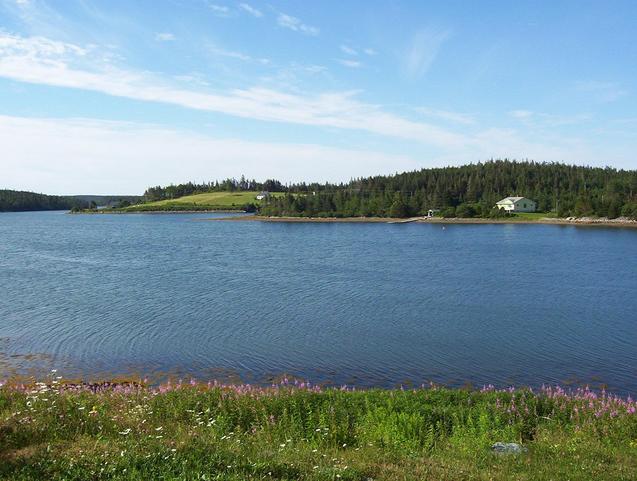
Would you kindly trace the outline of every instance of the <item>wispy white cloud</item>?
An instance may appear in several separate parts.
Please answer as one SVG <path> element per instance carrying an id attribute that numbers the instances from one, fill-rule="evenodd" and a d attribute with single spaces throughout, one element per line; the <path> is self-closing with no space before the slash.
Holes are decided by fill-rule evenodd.
<path id="1" fill-rule="evenodd" d="M 351 68 L 359 68 L 363 65 L 360 61 L 348 59 L 338 59 L 337 61 L 342 65 Z"/>
<path id="2" fill-rule="evenodd" d="M 537 112 L 521 109 L 508 112 L 512 117 L 528 126 L 540 128 L 544 127 L 551 128 L 560 126 L 581 124 L 592 120 L 593 116 L 589 113 L 585 113 L 573 115 L 558 115 L 541 112 Z"/>
<path id="3" fill-rule="evenodd" d="M 229 7 L 221 5 L 215 4 L 209 4 L 209 7 L 212 12 L 216 15 L 222 17 L 228 17 L 231 15 L 231 11 Z"/>
<path id="4" fill-rule="evenodd" d="M 284 182 L 302 181 L 339 182 L 363 175 L 375 175 L 394 170 L 413 170 L 423 165 L 408 156 L 379 153 L 375 151 L 331 147 L 315 144 L 258 142 L 232 138 L 217 138 L 186 131 L 163 128 L 159 126 L 83 119 L 40 119 L 0 116 L 0 143 L 3 147 L 2 176 L 2 187 L 21 189 L 58 194 L 141 194 L 147 186 L 201 179 L 236 177 L 245 174 L 258 179 L 277 178 Z"/>
<path id="5" fill-rule="evenodd" d="M 255 80 L 263 88 L 270 88 L 280 91 L 294 92 L 301 95 L 308 90 L 304 86 L 308 80 L 315 81 L 319 78 L 324 82 L 332 82 L 333 78 L 326 66 L 315 64 L 308 64 L 295 62 L 272 68 L 271 71 Z"/>
<path id="6" fill-rule="evenodd" d="M 253 16 L 259 18 L 263 16 L 262 12 L 256 8 L 246 3 L 240 3 L 238 7 Z"/>
<path id="7" fill-rule="evenodd" d="M 368 56 L 373 56 L 377 54 L 375 50 L 371 48 L 365 48 L 361 50 L 358 49 L 346 44 L 339 45 L 340 51 L 347 55 L 354 56 L 358 56 L 361 52 Z"/>
<path id="8" fill-rule="evenodd" d="M 208 50 L 211 54 L 224 57 L 231 58 L 247 62 L 253 62 L 265 65 L 269 64 L 270 60 L 266 58 L 256 58 L 241 52 L 234 51 L 223 49 L 211 44 L 212 45 L 208 45 Z"/>
<path id="9" fill-rule="evenodd" d="M 305 24 L 301 20 L 297 18 L 283 13 L 279 13 L 277 20 L 279 26 L 298 32 L 311 36 L 315 36 L 319 34 L 320 30 L 316 27 Z"/>
<path id="10" fill-rule="evenodd" d="M 0 31 L 0 61 L 12 58 L 36 59 L 42 61 L 53 63 L 53 59 L 76 58 L 85 57 L 91 47 L 81 47 L 70 43 L 52 40 L 42 36 L 24 37 L 14 35 Z"/>
<path id="11" fill-rule="evenodd" d="M 73 28 L 72 23 L 68 18 L 62 15 L 48 2 L 40 0 L 0 0 L 0 30 L 2 30 L 12 23 L 19 24 L 25 31 L 44 36 L 58 36 L 65 38 Z"/>
<path id="12" fill-rule="evenodd" d="M 347 55 L 356 56 L 358 55 L 358 51 L 355 49 L 347 45 L 341 45 L 340 48 L 341 51 Z"/>
<path id="13" fill-rule="evenodd" d="M 325 92 L 312 95 L 305 93 L 294 94 L 259 86 L 223 91 L 215 90 L 188 80 L 178 81 L 173 78 L 117 66 L 101 60 L 103 56 L 97 47 L 84 47 L 39 37 L 22 37 L 0 33 L 0 77 L 36 84 L 79 89 L 143 101 L 170 104 L 189 109 L 220 113 L 246 119 L 357 131 L 411 141 L 413 146 L 430 152 L 428 158 L 458 162 L 484 160 L 492 157 L 531 158 L 538 160 L 564 160 L 582 163 L 609 158 L 610 153 L 596 159 L 599 152 L 587 145 L 588 139 L 571 139 L 549 132 L 538 141 L 529 141 L 514 128 L 502 129 L 481 126 L 472 130 L 444 127 L 432 122 L 416 120 L 390 112 L 380 106 L 360 101 L 357 92 Z M 0 140 L 0 146 L 15 145 L 7 140 Z M 4 149 L 3 159 L 14 155 Z M 387 164 L 384 172 L 398 168 Z"/>
<path id="14" fill-rule="evenodd" d="M 437 109 L 433 109 L 424 107 L 420 107 L 415 110 L 426 116 L 445 120 L 460 124 L 469 125 L 475 124 L 476 121 L 473 115 L 465 113 L 455 112 L 445 110 Z"/>
<path id="15" fill-rule="evenodd" d="M 523 120 L 531 118 L 533 116 L 533 112 L 528 110 L 518 109 L 519 110 L 514 110 L 510 112 L 509 112 L 511 116 L 519 120 Z"/>
<path id="16" fill-rule="evenodd" d="M 198 86 L 203 86 L 207 87 L 211 85 L 210 84 L 201 73 L 197 72 L 191 72 L 191 73 L 173 76 L 174 79 L 182 83 L 186 83 L 191 84 Z"/>
<path id="17" fill-rule="evenodd" d="M 155 36 L 155 40 L 160 41 L 172 41 L 176 40 L 176 38 L 174 34 L 166 32 L 160 32 L 162 33 L 157 33 Z"/>
<path id="18" fill-rule="evenodd" d="M 27 9 L 33 6 L 34 1 L 30 0 L 0 0 L 0 7 L 10 8 Z"/>
<path id="19" fill-rule="evenodd" d="M 380 107 L 357 101 L 353 92 L 328 92 L 312 96 L 290 94 L 258 87 L 220 92 L 185 89 L 168 82 L 164 79 L 145 72 L 118 68 L 110 64 L 91 65 L 92 56 L 86 56 L 86 50 L 74 45 L 35 37 L 26 38 L 2 34 L 0 38 L 0 76 L 25 82 L 95 91 L 115 96 L 176 105 L 186 108 L 223 113 L 234 116 L 259 120 L 360 130 L 437 145 L 449 145 L 465 142 L 465 137 L 423 122 L 417 122 L 383 111 Z"/>
<path id="20" fill-rule="evenodd" d="M 588 80 L 586 81 L 578 81 L 575 85 L 576 90 L 590 94 L 594 100 L 607 103 L 613 102 L 628 94 L 628 90 L 623 87 L 617 82 L 607 81 Z"/>
<path id="21" fill-rule="evenodd" d="M 307 72 L 313 74 L 324 73 L 328 71 L 327 67 L 321 65 L 317 65 L 311 64 L 313 65 L 307 65 L 301 67 Z"/>
<path id="22" fill-rule="evenodd" d="M 524 142 L 513 129 L 488 129 L 477 134 L 470 150 L 457 149 L 419 159 L 406 155 L 387 154 L 372 150 L 338 148 L 306 143 L 281 143 L 259 142 L 233 138 L 218 138 L 182 130 L 125 122 L 113 122 L 90 119 L 36 119 L 0 115 L 0 143 L 3 147 L 2 174 L 3 187 L 59 194 L 139 194 L 148 186 L 200 179 L 207 180 L 211 178 L 237 177 L 243 174 L 260 179 L 275 177 L 284 182 L 303 181 L 345 181 L 351 178 L 482 160 L 492 157 L 529 158 L 539 160 L 555 160 L 602 165 L 605 159 L 614 158 L 616 165 L 630 167 L 630 160 L 606 148 L 597 148 L 573 139 L 567 139 L 561 147 L 547 146 Z"/>
<path id="23" fill-rule="evenodd" d="M 414 34 L 404 55 L 404 62 L 407 75 L 412 78 L 418 78 L 423 76 L 429 69 L 435 60 L 443 43 L 450 37 L 450 31 L 448 30 L 433 28 L 427 28 L 419 31 Z"/>

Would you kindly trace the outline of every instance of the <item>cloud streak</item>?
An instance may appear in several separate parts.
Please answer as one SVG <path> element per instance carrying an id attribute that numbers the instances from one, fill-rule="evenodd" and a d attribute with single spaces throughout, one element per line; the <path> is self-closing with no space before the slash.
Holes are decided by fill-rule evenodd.
<path id="1" fill-rule="evenodd" d="M 404 57 L 404 62 L 407 75 L 411 78 L 419 78 L 426 74 L 435 60 L 443 44 L 450 36 L 450 31 L 441 29 L 430 28 L 420 30 L 414 34 L 406 51 Z"/>
<path id="2" fill-rule="evenodd" d="M 174 34 L 166 32 L 161 32 L 163 33 L 157 33 L 155 36 L 155 40 L 164 42 L 167 41 L 172 41 L 176 40 L 176 38 Z"/>
<path id="3" fill-rule="evenodd" d="M 259 142 L 233 138 L 220 138 L 152 125 L 84 119 L 32 118 L 0 116 L 0 143 L 3 147 L 2 174 L 2 187 L 58 194 L 138 194 L 151 185 L 247 175 L 260 179 L 275 177 L 284 182 L 307 181 L 346 181 L 351 178 L 483 160 L 493 157 L 524 158 L 586 162 L 601 166 L 606 157 L 599 157 L 600 152 L 612 157 L 613 152 L 604 147 L 595 149 L 574 139 L 567 139 L 560 149 L 522 141 L 513 129 L 487 129 L 477 134 L 471 150 L 451 150 L 442 155 L 416 159 L 411 155 L 388 154 L 372 150 L 337 148 L 308 143 Z M 632 159 L 623 159 L 627 167 Z"/>
<path id="4" fill-rule="evenodd" d="M 510 115 L 517 120 L 528 126 L 538 128 L 551 128 L 568 125 L 575 125 L 590 122 L 593 118 L 591 114 L 565 115 L 558 115 L 540 112 L 536 112 L 528 110 L 519 109 L 508 112 Z"/>
<path id="5" fill-rule="evenodd" d="M 253 16 L 257 18 L 263 17 L 263 13 L 259 10 L 246 3 L 239 3 L 239 8 Z"/>
<path id="6" fill-rule="evenodd" d="M 208 45 L 208 51 L 212 54 L 218 56 L 240 60 L 246 62 L 253 62 L 265 65 L 269 64 L 270 60 L 266 58 L 256 58 L 246 54 L 240 52 L 223 49 L 218 47 L 214 45 Z"/>
<path id="7" fill-rule="evenodd" d="M 359 68 L 363 65 L 360 61 L 349 59 L 338 59 L 337 61 L 342 65 L 351 68 Z"/>
<path id="8" fill-rule="evenodd" d="M 418 162 L 408 156 L 387 154 L 364 150 L 333 148 L 315 144 L 258 142 L 229 138 L 218 138 L 148 125 L 80 119 L 36 119 L 0 116 L 0 143 L 3 147 L 2 176 L 3 188 L 23 189 L 54 194 L 141 194 L 146 187 L 153 185 L 239 176 L 245 174 L 258 179 L 277 178 L 284 182 L 303 181 L 338 182 L 362 175 L 374 175 L 386 172 L 390 165 L 392 169 L 409 170 L 419 167 Z M 39 139 L 33 142 L 34 134 Z"/>
<path id="9" fill-rule="evenodd" d="M 472 115 L 465 113 L 447 111 L 447 110 L 434 109 L 422 107 L 418 108 L 415 110 L 426 116 L 445 120 L 460 124 L 469 125 L 475 124 L 475 119 Z"/>
<path id="10" fill-rule="evenodd" d="M 231 14 L 230 8 L 226 6 L 214 4 L 209 4 L 209 7 L 212 12 L 217 16 L 222 17 L 229 17 Z"/>
<path id="11" fill-rule="evenodd" d="M 191 109 L 209 111 L 258 120 L 357 130 L 444 147 L 465 143 L 467 139 L 463 136 L 429 124 L 410 120 L 384 111 L 380 107 L 357 101 L 354 92 L 331 92 L 310 96 L 295 95 L 258 87 L 221 92 L 192 90 L 173 85 L 149 73 L 117 68 L 109 64 L 101 65 L 97 68 L 88 66 L 87 50 L 71 44 L 35 37 L 26 38 L 8 35 L 0 35 L 0 76 L 24 82 L 93 91 L 115 96 L 145 101 L 171 104 Z"/>
<path id="12" fill-rule="evenodd" d="M 453 129 L 395 114 L 378 105 L 362 102 L 356 92 L 324 92 L 313 95 L 288 93 L 258 86 L 224 91 L 214 90 L 206 86 L 205 81 L 179 80 L 143 71 L 118 67 L 108 60 L 95 46 L 85 47 L 40 37 L 24 37 L 0 33 L 0 76 L 21 82 L 91 91 L 118 97 L 174 105 L 188 109 L 219 113 L 247 119 L 363 132 L 412 142 L 405 149 L 427 152 L 427 158 L 452 163 L 484 160 L 492 157 L 531 158 L 545 160 L 598 163 L 610 157 L 612 153 L 595 151 L 587 139 L 568 138 L 547 133 L 537 142 L 528 141 L 514 129 L 491 128 L 475 125 L 470 131 L 465 124 L 463 130 Z M 5 133 L 0 143 L 3 147 L 3 168 L 6 159 L 27 157 L 19 153 L 28 143 L 19 144 L 14 140 L 9 118 L 2 125 Z M 429 111 L 428 115 L 467 124 L 469 119 L 446 111 Z M 392 156 L 384 156 L 382 173 L 404 168 L 391 163 Z M 73 139 L 72 144 L 84 135 L 80 125 L 71 126 L 67 129 L 76 128 L 78 133 L 75 137 L 68 136 L 68 129 L 58 139 Z M 129 133 L 117 131 L 124 137 L 140 135 L 146 130 L 135 127 Z M 28 138 L 32 145 L 34 137 L 41 138 L 36 124 L 30 124 L 33 128 Z M 351 170 L 352 175 L 365 175 L 369 170 Z M 105 160 L 95 146 L 92 157 Z M 201 147 L 214 148 L 216 144 L 202 142 Z M 270 161 L 268 156 L 260 156 L 255 148 L 255 157 Z M 173 159 L 185 157 L 172 150 Z M 48 158 L 66 158 L 51 154 Z M 301 158 L 303 149 L 295 151 Z M 301 165 L 298 178 L 303 178 Z M 123 150 L 112 155 L 124 155 Z M 624 159 L 617 157 L 616 164 Z"/>
<path id="13" fill-rule="evenodd" d="M 575 84 L 576 90 L 586 93 L 593 97 L 594 100 L 605 103 L 609 103 L 614 102 L 628 94 L 628 91 L 616 82 L 590 80 L 585 81 L 580 81 Z"/>
<path id="14" fill-rule="evenodd" d="M 317 27 L 307 25 L 297 18 L 283 13 L 279 13 L 277 20 L 278 25 L 284 28 L 307 35 L 312 36 L 317 36 L 320 31 Z"/>
<path id="15" fill-rule="evenodd" d="M 340 48 L 341 51 L 347 55 L 356 56 L 358 55 L 358 51 L 355 49 L 346 45 L 341 45 Z"/>

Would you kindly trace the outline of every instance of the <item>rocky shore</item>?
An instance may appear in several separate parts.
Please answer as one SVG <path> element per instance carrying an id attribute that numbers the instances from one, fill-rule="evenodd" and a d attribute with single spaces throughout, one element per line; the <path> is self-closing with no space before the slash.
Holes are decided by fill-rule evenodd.
<path id="1" fill-rule="evenodd" d="M 582 217 L 552 218 L 548 217 L 536 219 L 518 218 L 514 217 L 500 219 L 478 218 L 462 218 L 416 217 L 404 219 L 400 218 L 368 217 L 346 217 L 342 218 L 330 217 L 270 217 L 254 215 L 244 215 L 233 217 L 204 219 L 212 221 L 246 221 L 304 223 L 408 223 L 412 222 L 419 223 L 452 224 L 531 224 L 564 225 L 599 226 L 637 228 L 637 220 L 623 217 L 612 219 L 604 218 Z"/>

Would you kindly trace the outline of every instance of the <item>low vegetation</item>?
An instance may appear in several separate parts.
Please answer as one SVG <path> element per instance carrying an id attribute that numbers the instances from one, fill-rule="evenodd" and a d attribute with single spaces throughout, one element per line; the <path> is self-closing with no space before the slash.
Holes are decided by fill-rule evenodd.
<path id="1" fill-rule="evenodd" d="M 127 480 L 150 479 L 173 480 L 502 480 L 637 480 L 637 423 L 636 402 L 582 389 L 570 393 L 556 387 L 538 390 L 496 390 L 490 387 L 477 391 L 430 387 L 412 390 L 372 390 L 322 389 L 299 382 L 266 387 L 190 383 L 167 384 L 153 389 L 135 384 L 72 386 L 56 378 L 43 383 L 0 387 L 0 479 L 23 480 Z M 496 454 L 490 447 L 498 441 L 519 443 L 523 451 L 516 454 Z"/>
<path id="2" fill-rule="evenodd" d="M 254 212 L 260 203 L 255 197 L 260 193 L 257 191 L 239 191 L 235 192 L 221 191 L 196 194 L 182 197 L 126 206 L 118 210 L 129 212 L 162 211 L 201 211 L 214 210 L 243 211 Z"/>

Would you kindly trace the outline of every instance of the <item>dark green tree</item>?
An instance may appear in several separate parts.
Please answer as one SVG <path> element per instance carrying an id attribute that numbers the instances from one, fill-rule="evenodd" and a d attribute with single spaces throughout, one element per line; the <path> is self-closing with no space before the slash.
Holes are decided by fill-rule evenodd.
<path id="1" fill-rule="evenodd" d="M 396 192 L 394 195 L 393 201 L 390 207 L 389 214 L 391 217 L 400 218 L 409 217 L 409 211 L 407 205 L 405 204 L 403 196 L 400 192 Z"/>

